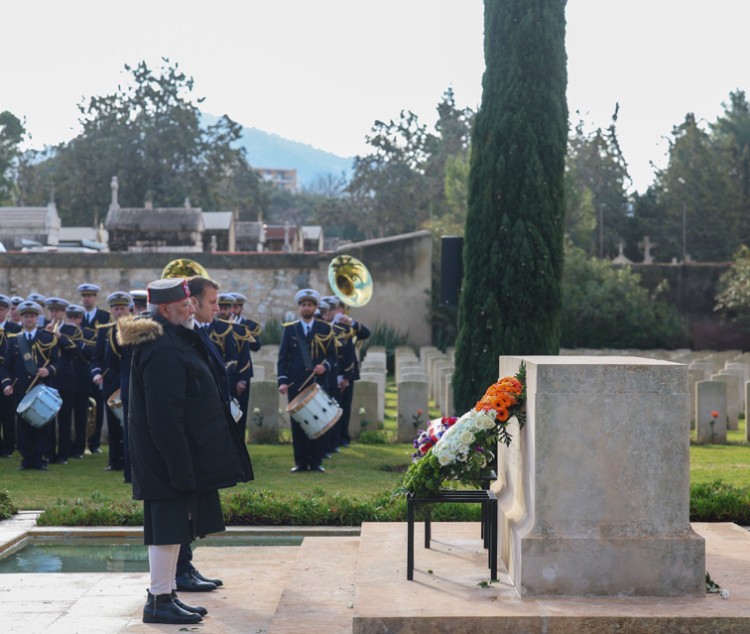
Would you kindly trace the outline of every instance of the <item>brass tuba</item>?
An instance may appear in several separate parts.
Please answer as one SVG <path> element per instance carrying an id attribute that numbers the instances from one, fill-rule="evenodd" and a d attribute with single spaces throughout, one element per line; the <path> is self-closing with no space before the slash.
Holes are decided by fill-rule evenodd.
<path id="1" fill-rule="evenodd" d="M 373 293 L 373 280 L 366 266 L 360 261 L 352 256 L 346 255 L 339 255 L 330 262 L 328 269 L 328 278 L 329 284 L 335 295 L 345 304 L 351 307 L 362 307 L 371 300 Z"/>
<path id="2" fill-rule="evenodd" d="M 208 278 L 210 277 L 206 269 L 199 263 L 186 258 L 180 258 L 170 261 L 164 268 L 161 275 L 162 278 L 187 278 L 197 276 Z"/>

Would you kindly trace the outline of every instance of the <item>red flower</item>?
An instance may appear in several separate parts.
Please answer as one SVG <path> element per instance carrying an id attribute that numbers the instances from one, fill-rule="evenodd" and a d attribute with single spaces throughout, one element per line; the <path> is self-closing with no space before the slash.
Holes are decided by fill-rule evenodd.
<path id="1" fill-rule="evenodd" d="M 718 418 L 720 414 L 721 413 L 717 410 L 712 410 L 710 413 L 710 415 L 714 418 Z"/>

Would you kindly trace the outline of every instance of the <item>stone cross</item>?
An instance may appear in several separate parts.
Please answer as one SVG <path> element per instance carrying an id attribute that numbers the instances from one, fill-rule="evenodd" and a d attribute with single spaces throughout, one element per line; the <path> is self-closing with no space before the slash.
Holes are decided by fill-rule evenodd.
<path id="1" fill-rule="evenodd" d="M 654 258 L 650 250 L 654 248 L 659 245 L 656 243 L 652 243 L 649 236 L 645 236 L 643 240 L 638 243 L 639 248 L 643 251 L 643 263 L 650 264 L 654 262 Z"/>

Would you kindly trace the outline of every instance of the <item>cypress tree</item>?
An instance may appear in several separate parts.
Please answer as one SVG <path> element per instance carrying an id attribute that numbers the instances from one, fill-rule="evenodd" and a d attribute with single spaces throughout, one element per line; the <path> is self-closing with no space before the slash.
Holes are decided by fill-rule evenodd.
<path id="1" fill-rule="evenodd" d="M 487 386 L 498 378 L 498 355 L 557 354 L 559 350 L 564 218 L 564 165 L 567 137 L 565 25 L 565 0 L 484 0 L 485 62 L 482 102 L 473 129 L 468 208 L 463 256 L 464 276 L 460 304 L 454 388 L 457 411 L 466 411 L 482 396 Z"/>

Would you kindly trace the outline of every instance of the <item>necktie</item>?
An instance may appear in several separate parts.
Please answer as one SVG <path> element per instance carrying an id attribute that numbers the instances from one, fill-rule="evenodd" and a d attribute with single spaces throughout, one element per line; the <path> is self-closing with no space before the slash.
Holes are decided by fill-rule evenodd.
<path id="1" fill-rule="evenodd" d="M 27 333 L 26 336 L 28 342 L 31 343 L 32 341 L 32 335 L 29 333 Z"/>

